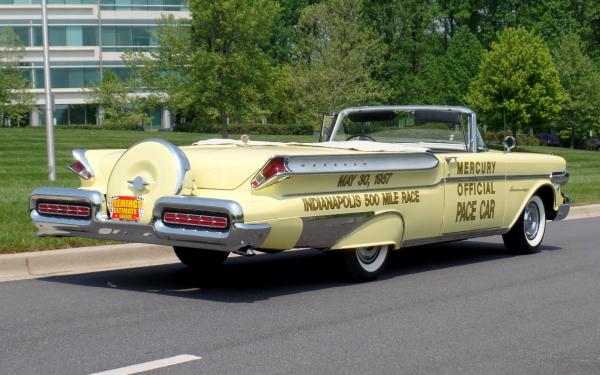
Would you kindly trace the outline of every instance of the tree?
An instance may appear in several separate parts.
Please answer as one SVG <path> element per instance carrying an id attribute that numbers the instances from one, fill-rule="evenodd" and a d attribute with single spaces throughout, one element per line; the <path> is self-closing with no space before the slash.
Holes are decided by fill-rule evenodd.
<path id="1" fill-rule="evenodd" d="M 436 58 L 432 58 L 430 63 L 425 66 L 422 77 L 424 85 L 424 94 L 423 103 L 458 105 L 464 105 L 471 81 L 477 76 L 484 50 L 476 37 L 466 26 L 454 31 L 454 36 L 448 41 L 448 48 L 445 55 Z"/>
<path id="2" fill-rule="evenodd" d="M 360 0 L 329 0 L 304 8 L 299 20 L 299 28 L 302 35 L 296 58 L 299 63 L 295 66 L 296 86 L 300 94 L 298 100 L 303 119 L 314 123 L 321 113 L 339 109 L 349 106 L 376 103 L 386 98 L 388 94 L 383 86 L 373 79 L 373 74 L 381 65 L 384 49 L 381 38 L 370 28 L 361 22 L 362 4 Z"/>
<path id="3" fill-rule="evenodd" d="M 275 30 L 272 37 L 272 48 L 270 48 L 272 56 L 279 64 L 286 65 L 290 62 L 293 57 L 293 53 L 294 47 L 297 43 L 300 35 L 297 31 L 297 26 L 302 10 L 307 6 L 319 0 L 276 0 L 279 5 L 281 10 L 280 14 L 274 26 Z"/>
<path id="4" fill-rule="evenodd" d="M 17 125 L 22 120 L 29 111 L 35 102 L 33 94 L 27 91 L 30 85 L 29 81 L 24 74 L 24 72 L 19 66 L 24 50 L 18 37 L 12 30 L 8 28 L 0 29 L 0 124 L 3 124 L 5 118 L 11 118 L 16 120 Z"/>
<path id="5" fill-rule="evenodd" d="M 149 122 L 150 118 L 145 112 L 143 99 L 137 98 L 129 93 L 129 88 L 110 70 L 105 70 L 101 81 L 96 85 L 89 87 L 90 97 L 89 102 L 99 105 L 103 112 L 102 117 L 99 122 L 106 127 L 125 129 L 143 129 L 143 125 Z"/>
<path id="6" fill-rule="evenodd" d="M 484 55 L 479 74 L 471 85 L 466 101 L 480 114 L 483 121 L 492 128 L 501 129 L 507 126 L 516 137 L 517 131 L 525 127 L 538 128 L 556 119 L 566 98 L 566 94 L 560 83 L 559 73 L 552 59 L 550 51 L 541 38 L 522 28 L 508 28 L 498 34 L 498 39 Z"/>
<path id="7" fill-rule="evenodd" d="M 570 141 L 570 147 L 574 149 L 575 141 L 584 137 L 591 130 L 599 131 L 600 127 L 600 72 L 595 68 L 591 59 L 582 52 L 581 39 L 575 34 L 568 34 L 563 37 L 554 52 L 554 57 L 560 76 L 561 83 L 568 94 L 568 98 L 563 105 L 560 118 L 562 123 L 566 125 Z"/>
<path id="8" fill-rule="evenodd" d="M 190 9 L 192 16 L 192 42 L 195 47 L 191 63 L 191 79 L 189 83 L 194 110 L 202 119 L 218 119 L 222 125 L 222 137 L 228 137 L 227 125 L 231 119 L 242 120 L 265 114 L 265 109 L 261 108 L 262 94 L 269 90 L 275 70 L 269 53 L 275 24 L 280 12 L 278 4 L 271 0 L 190 0 Z"/>
<path id="9" fill-rule="evenodd" d="M 189 19 L 176 20 L 171 16 L 164 16 L 157 22 L 158 26 L 151 36 L 157 43 L 157 47 L 146 51 L 128 51 L 124 54 L 123 59 L 132 71 L 131 78 L 127 83 L 130 89 L 147 92 L 146 100 L 155 103 L 160 106 L 170 109 L 173 115 L 185 115 L 193 117 L 190 108 L 194 101 L 195 96 L 190 87 L 191 71 L 195 50 L 191 35 L 191 29 Z"/>
<path id="10" fill-rule="evenodd" d="M 427 88 L 423 80 L 422 74 L 431 61 L 443 55 L 444 51 L 444 37 L 440 30 L 439 19 L 443 16 L 436 0 L 413 0 L 386 2 L 370 0 L 368 9 L 371 14 L 376 11 L 376 18 L 384 20 L 381 26 L 376 27 L 383 32 L 386 50 L 382 72 L 376 76 L 390 88 L 391 101 L 397 103 L 412 103 L 429 101 L 426 94 Z M 378 3 L 375 9 L 373 3 Z"/>

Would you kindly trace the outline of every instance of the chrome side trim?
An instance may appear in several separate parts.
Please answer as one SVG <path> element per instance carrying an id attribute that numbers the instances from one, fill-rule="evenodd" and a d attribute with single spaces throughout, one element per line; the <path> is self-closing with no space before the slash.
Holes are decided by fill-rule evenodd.
<path id="1" fill-rule="evenodd" d="M 329 248 L 342 238 L 364 223 L 375 214 L 373 212 L 360 212 L 362 213 L 335 215 L 305 217 L 301 218 L 303 222 L 303 228 L 300 236 L 294 247 Z"/>
<path id="2" fill-rule="evenodd" d="M 550 174 L 532 174 L 530 175 L 509 175 L 505 178 L 508 180 L 518 180 L 537 179 L 548 179 L 550 178 Z"/>
<path id="3" fill-rule="evenodd" d="M 499 175 L 476 176 L 456 177 L 449 177 L 444 179 L 444 182 L 449 183 L 453 183 L 475 181 L 489 181 L 512 180 L 516 180 L 539 179 L 549 179 L 551 174 L 532 174 L 530 175 L 509 175 L 505 176 Z"/>
<path id="4" fill-rule="evenodd" d="M 371 190 L 384 192 L 387 191 L 396 191 L 409 189 L 428 188 L 434 187 L 443 183 L 455 183 L 475 181 L 498 181 L 511 180 L 534 179 L 545 179 L 549 178 L 549 175 L 516 175 L 512 176 L 481 176 L 455 177 L 443 178 L 433 184 L 390 187 L 383 189 L 374 188 L 370 189 L 337 190 L 311 193 L 299 193 L 281 194 L 285 197 L 310 196 L 320 195 L 345 194 L 359 193 Z M 530 190 L 526 188 L 521 189 L 511 188 L 510 191 Z"/>
<path id="5" fill-rule="evenodd" d="M 307 193 L 298 193 L 282 194 L 283 197 L 303 197 L 321 195 L 344 194 L 363 193 L 361 192 L 370 191 L 384 192 L 391 191 L 398 191 L 411 189 L 432 188 L 444 183 L 444 179 L 441 179 L 436 182 L 432 184 L 425 185 L 421 185 L 403 186 L 390 187 L 383 189 L 376 188 L 370 189 L 361 189 L 345 190 L 337 189 L 339 190 L 321 192 Z"/>
<path id="6" fill-rule="evenodd" d="M 318 155 L 284 156 L 287 167 L 291 174 L 319 174 L 342 173 L 377 172 L 382 171 L 402 171 L 425 170 L 436 168 L 439 164 L 439 160 L 433 155 L 429 153 L 378 153 L 376 154 L 338 155 Z"/>
<path id="7" fill-rule="evenodd" d="M 72 152 L 72 156 L 75 161 L 79 161 L 91 175 L 91 179 L 95 177 L 95 174 L 92 167 L 84 153 L 88 150 L 86 149 L 73 149 Z M 69 166 L 67 166 L 67 168 L 75 173 L 79 176 L 80 175 Z"/>
<path id="8" fill-rule="evenodd" d="M 444 182 L 447 183 L 455 183 L 475 181 L 492 181 L 505 180 L 507 176 L 501 175 L 487 175 L 485 176 L 477 176 L 455 177 L 450 177 L 444 178 Z"/>
<path id="9" fill-rule="evenodd" d="M 261 171 L 275 158 L 283 158 L 287 172 L 279 173 L 265 181 L 259 187 L 252 187 L 256 190 L 259 190 L 296 175 L 312 175 L 354 173 L 368 173 L 398 171 L 406 171 L 427 170 L 436 168 L 439 164 L 439 160 L 432 154 L 428 153 L 377 153 L 373 154 L 364 154 L 334 155 L 328 154 L 292 156 L 294 155 L 274 155 L 258 170 Z"/>
<path id="10" fill-rule="evenodd" d="M 96 191 L 77 189 L 49 188 L 34 189 L 30 197 L 30 217 L 39 230 L 38 236 L 74 236 L 185 247 L 224 251 L 237 251 L 245 247 L 258 248 L 270 233 L 270 224 L 243 224 L 243 211 L 237 202 L 179 196 L 159 198 L 153 212 L 154 218 L 150 224 L 110 220 L 102 210 L 104 203 L 104 196 Z M 161 219 L 162 213 L 161 209 L 166 207 L 179 208 L 190 210 L 202 210 L 225 213 L 229 216 L 231 224 L 227 231 L 220 231 L 166 226 Z M 93 212 L 90 218 L 77 219 L 40 215 L 37 211 L 37 202 L 43 199 L 90 203 Z"/>
<path id="11" fill-rule="evenodd" d="M 552 183 L 557 184 L 562 186 L 567 184 L 569 180 L 570 175 L 568 170 L 566 168 L 565 171 L 561 172 L 555 172 L 551 173 L 550 178 L 552 182 Z"/>
<path id="12" fill-rule="evenodd" d="M 509 229 L 503 228 L 493 228 L 489 229 L 450 233 L 438 236 L 433 237 L 409 240 L 402 241 L 402 247 L 407 247 L 418 246 L 436 243 L 455 241 L 467 239 L 469 238 L 480 237 L 499 235 L 507 233 Z"/>
<path id="13" fill-rule="evenodd" d="M 136 146 L 143 143 L 150 142 L 155 142 L 160 144 L 167 148 L 172 155 L 173 155 L 177 162 L 176 166 L 177 174 L 176 189 L 173 194 L 179 194 L 183 188 L 183 184 L 186 172 L 190 170 L 190 165 L 189 161 L 187 157 L 183 151 L 173 144 L 163 139 L 149 138 L 150 139 L 145 139 L 138 142 L 133 145 L 128 149 L 120 156 L 119 160 L 129 151 Z M 119 161 L 114 165 L 117 166 Z"/>

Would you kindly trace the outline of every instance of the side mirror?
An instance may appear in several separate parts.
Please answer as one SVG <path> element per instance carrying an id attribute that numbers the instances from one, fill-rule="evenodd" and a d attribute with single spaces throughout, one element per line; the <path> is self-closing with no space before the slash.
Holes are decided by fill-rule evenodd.
<path id="1" fill-rule="evenodd" d="M 510 152 L 516 145 L 516 139 L 512 136 L 508 136 L 504 138 L 503 143 L 504 148 L 505 152 Z"/>

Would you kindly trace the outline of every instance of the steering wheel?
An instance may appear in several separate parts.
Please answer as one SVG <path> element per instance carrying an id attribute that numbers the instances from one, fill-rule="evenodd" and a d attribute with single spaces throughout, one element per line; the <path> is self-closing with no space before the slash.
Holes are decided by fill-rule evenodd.
<path id="1" fill-rule="evenodd" d="M 372 137 L 368 135 L 364 134 L 356 134 L 358 135 L 353 135 L 347 138 L 346 141 L 353 140 L 351 139 L 357 138 L 357 140 L 359 140 L 370 141 L 375 142 L 375 139 Z"/>

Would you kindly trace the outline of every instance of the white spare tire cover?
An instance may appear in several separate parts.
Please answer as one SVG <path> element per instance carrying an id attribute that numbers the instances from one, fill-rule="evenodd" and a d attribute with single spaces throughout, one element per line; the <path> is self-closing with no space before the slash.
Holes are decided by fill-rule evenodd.
<path id="1" fill-rule="evenodd" d="M 108 181 L 107 192 L 107 202 L 111 218 L 116 219 L 148 223 L 152 218 L 153 207 L 157 199 L 161 197 L 179 194 L 183 186 L 186 173 L 190 168 L 189 162 L 186 156 L 179 148 L 167 141 L 160 139 L 148 139 L 134 145 L 124 152 L 113 168 Z M 136 213 L 132 216 L 128 214 L 132 212 Z"/>

